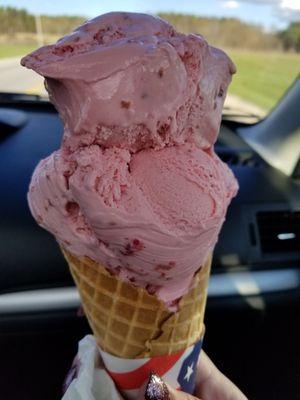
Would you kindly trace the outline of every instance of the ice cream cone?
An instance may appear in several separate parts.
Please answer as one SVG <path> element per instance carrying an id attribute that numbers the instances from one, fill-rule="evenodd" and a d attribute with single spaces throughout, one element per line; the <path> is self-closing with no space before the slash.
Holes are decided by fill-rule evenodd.
<path id="1" fill-rule="evenodd" d="M 80 294 L 85 312 L 98 344 L 103 350 L 113 355 L 124 358 L 142 358 L 170 354 L 186 348 L 195 343 L 202 336 L 204 329 L 203 322 L 206 302 L 208 281 L 211 263 L 211 255 L 195 275 L 192 286 L 188 293 L 180 299 L 177 312 L 171 312 L 162 301 L 155 296 L 148 293 L 145 289 L 136 287 L 130 283 L 122 281 L 116 276 L 112 275 L 101 265 L 88 258 L 79 258 L 62 249 Z"/>

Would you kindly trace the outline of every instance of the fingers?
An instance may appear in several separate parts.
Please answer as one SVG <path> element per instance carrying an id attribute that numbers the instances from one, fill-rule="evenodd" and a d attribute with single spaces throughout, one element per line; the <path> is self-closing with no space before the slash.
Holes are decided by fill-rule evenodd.
<path id="1" fill-rule="evenodd" d="M 167 400 L 200 400 L 199 398 L 191 395 L 184 392 L 178 391 L 167 385 L 167 386 L 169 393 L 169 399 Z"/>
<path id="2" fill-rule="evenodd" d="M 246 396 L 226 377 L 221 373 L 209 358 L 202 349 L 198 365 L 195 394 L 205 400 L 247 400 Z"/>
<path id="3" fill-rule="evenodd" d="M 139 400 L 200 400 L 195 397 L 186 393 L 178 391 L 174 389 L 165 383 L 159 376 L 154 373 L 151 373 L 148 381 L 144 388 L 142 388 L 139 398 Z"/>
<path id="4" fill-rule="evenodd" d="M 156 374 L 152 371 L 149 376 L 149 379 L 141 389 L 140 392 L 140 396 L 139 394 L 138 400 L 169 400 L 169 393 L 168 388 L 165 383 L 160 376 Z"/>
<path id="5" fill-rule="evenodd" d="M 150 374 L 149 380 L 143 389 L 141 395 L 140 400 L 219 400 L 247 400 L 246 396 L 226 377 L 221 373 L 205 353 L 201 351 L 198 365 L 198 369 L 196 381 L 196 388 L 194 396 L 174 389 L 168 385 L 157 375 L 153 373 Z"/>

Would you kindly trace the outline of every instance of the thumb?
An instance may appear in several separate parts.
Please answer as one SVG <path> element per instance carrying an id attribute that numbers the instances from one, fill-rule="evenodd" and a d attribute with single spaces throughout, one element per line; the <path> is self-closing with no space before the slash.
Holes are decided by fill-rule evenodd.
<path id="1" fill-rule="evenodd" d="M 151 371 L 148 382 L 146 385 L 139 398 L 139 400 L 200 400 L 195 397 L 184 392 L 177 391 L 163 381 L 161 377 Z"/>
<path id="2" fill-rule="evenodd" d="M 200 400 L 200 399 L 194 396 L 184 392 L 180 391 L 174 389 L 168 385 L 166 385 L 169 392 L 169 398 L 166 399 L 171 400 Z"/>

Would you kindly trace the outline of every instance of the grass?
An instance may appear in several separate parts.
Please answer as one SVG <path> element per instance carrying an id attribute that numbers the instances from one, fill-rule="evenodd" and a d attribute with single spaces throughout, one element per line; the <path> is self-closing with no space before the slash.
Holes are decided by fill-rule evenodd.
<path id="1" fill-rule="evenodd" d="M 37 46 L 32 45 L 14 44 L 8 44 L 0 43 L 0 59 L 24 55 L 30 52 L 36 48 Z"/>
<path id="2" fill-rule="evenodd" d="M 272 108 L 296 78 L 300 71 L 300 54 L 260 52 L 254 52 L 238 50 L 228 50 L 227 52 L 236 64 L 238 71 L 234 77 L 230 88 L 230 92 L 235 94 L 246 100 L 255 104 L 267 110 Z"/>

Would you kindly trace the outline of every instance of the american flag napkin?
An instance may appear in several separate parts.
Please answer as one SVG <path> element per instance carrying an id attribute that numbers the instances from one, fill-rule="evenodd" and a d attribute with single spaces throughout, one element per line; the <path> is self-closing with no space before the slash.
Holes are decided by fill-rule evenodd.
<path id="1" fill-rule="evenodd" d="M 113 356 L 105 352 L 100 349 L 101 356 L 106 369 L 120 391 L 127 398 L 131 400 L 135 400 L 141 387 L 149 377 L 151 371 L 161 376 L 164 381 L 176 388 L 189 393 L 193 393 L 195 386 L 196 369 L 198 359 L 202 344 L 202 339 L 192 346 L 186 349 L 173 354 L 151 358 L 133 359 L 124 359 Z"/>
<path id="2" fill-rule="evenodd" d="M 175 388 L 189 393 L 193 393 L 195 385 L 196 369 L 198 359 L 202 344 L 202 340 L 200 340 L 192 346 L 186 349 L 173 354 L 158 357 L 137 359 L 123 359 L 109 354 L 99 349 L 92 335 L 88 335 L 79 342 L 79 350 L 71 369 L 65 381 L 64 394 L 62 400 L 121 400 L 120 393 L 130 400 L 136 400 L 143 384 L 148 380 L 150 372 L 154 372 L 161 376 L 163 380 Z"/>

